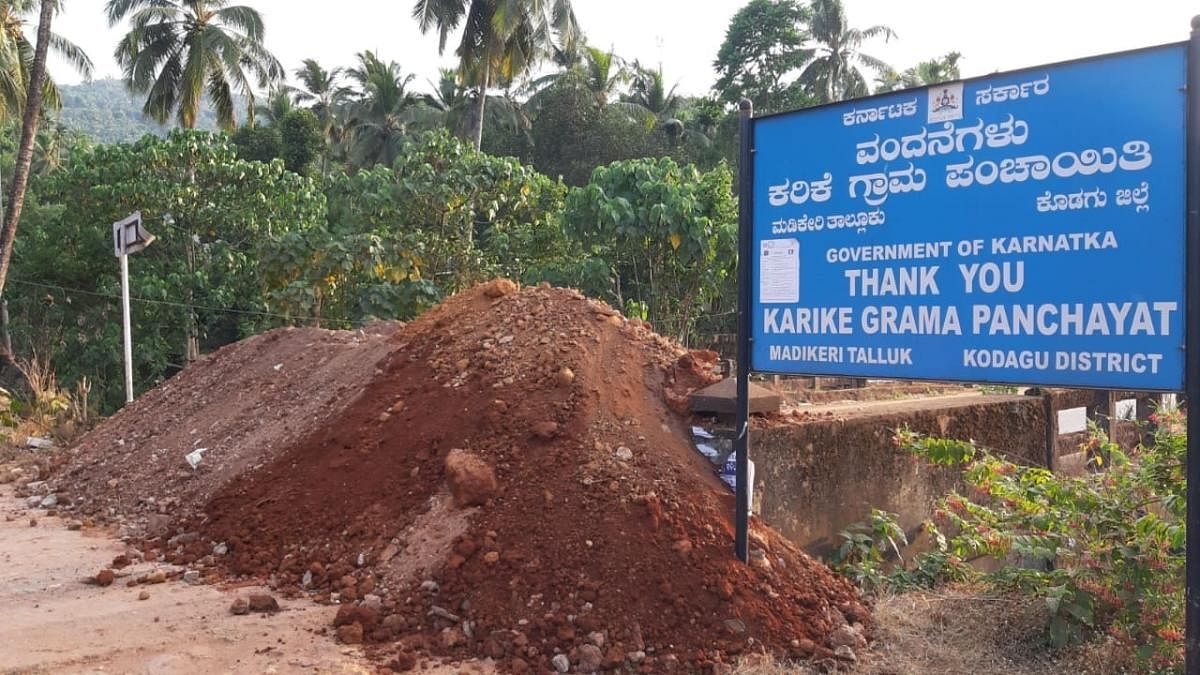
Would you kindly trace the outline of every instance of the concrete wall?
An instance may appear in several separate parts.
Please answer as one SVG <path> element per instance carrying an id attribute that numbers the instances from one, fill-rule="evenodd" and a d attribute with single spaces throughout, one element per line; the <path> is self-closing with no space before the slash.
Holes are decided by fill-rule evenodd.
<path id="1" fill-rule="evenodd" d="M 872 507 L 894 512 L 911 537 L 930 514 L 932 502 L 959 484 L 959 470 L 931 468 L 893 445 L 893 430 L 904 424 L 922 434 L 973 440 L 1025 464 L 1045 465 L 1047 438 L 1043 397 L 991 396 L 933 407 L 911 406 L 841 419 L 821 419 L 752 430 L 751 456 L 755 463 L 755 509 L 765 521 L 798 544 L 818 554 L 840 543 L 836 534 L 850 524 L 866 519 Z"/>

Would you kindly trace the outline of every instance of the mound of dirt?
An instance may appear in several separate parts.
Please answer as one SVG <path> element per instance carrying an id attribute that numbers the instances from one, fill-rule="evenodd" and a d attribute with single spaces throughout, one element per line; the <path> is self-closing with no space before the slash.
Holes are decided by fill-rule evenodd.
<path id="1" fill-rule="evenodd" d="M 370 329 L 358 332 L 282 328 L 226 346 L 195 363 L 159 387 L 146 393 L 75 443 L 68 453 L 66 471 L 56 479 L 57 487 L 74 498 L 75 509 L 87 515 L 125 520 L 131 533 L 141 531 L 149 523 L 152 530 L 164 530 L 167 524 L 206 505 L 213 494 L 238 476 L 269 461 L 337 416 L 375 378 L 376 364 L 396 347 L 387 337 L 403 324 L 395 323 L 382 333 Z M 193 469 L 186 458 L 190 454 L 199 461 Z"/>
<path id="2" fill-rule="evenodd" d="M 140 543 L 141 549 L 213 575 L 266 580 L 283 591 L 342 605 L 335 623 L 340 640 L 373 642 L 375 653 L 402 671 L 424 655 L 493 658 L 505 672 L 593 672 L 618 668 L 646 672 L 706 672 L 751 651 L 781 656 L 829 658 L 849 635 L 859 640 L 869 617 L 851 585 L 756 521 L 752 529 L 752 563 L 744 566 L 733 557 L 733 497 L 693 447 L 679 405 L 691 389 L 710 383 L 714 353 L 688 352 L 606 306 L 564 289 L 526 288 L 501 280 L 453 297 L 379 344 L 368 338 L 337 368 L 330 358 L 313 362 L 298 397 L 251 410 L 224 400 L 225 417 L 204 415 L 210 438 L 255 435 L 273 449 L 242 443 L 241 467 L 203 469 L 211 449 L 194 477 L 178 467 L 181 446 L 175 446 L 164 480 L 180 474 L 176 492 L 204 510 L 182 510 L 166 533 Z M 254 401 L 275 376 L 274 353 L 253 358 L 254 343 L 229 349 L 186 376 L 186 392 L 156 392 L 102 428 L 104 438 L 138 439 L 121 466 L 141 477 L 163 435 L 191 443 L 198 411 L 186 396 L 214 400 L 220 392 Z M 127 513 L 137 506 L 102 478 L 121 471 L 100 465 L 97 447 L 113 445 L 89 438 L 87 456 L 98 462 L 72 469 L 73 490 L 96 490 L 90 501 Z M 174 405 L 175 429 L 144 437 L 131 436 Z M 317 370 L 335 384 L 320 386 Z M 348 386 L 350 370 L 362 389 Z M 183 487 L 202 480 L 205 490 Z"/>

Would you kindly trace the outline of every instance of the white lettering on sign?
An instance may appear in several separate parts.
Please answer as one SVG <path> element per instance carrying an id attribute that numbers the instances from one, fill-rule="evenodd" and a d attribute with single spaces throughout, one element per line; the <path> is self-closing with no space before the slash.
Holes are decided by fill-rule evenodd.
<path id="1" fill-rule="evenodd" d="M 883 268 L 849 269 L 842 272 L 849 283 L 849 293 L 851 297 L 864 296 L 933 295 L 941 294 L 935 279 L 939 266 L 921 266 L 923 267 Z"/>
<path id="2" fill-rule="evenodd" d="M 768 334 L 850 334 L 854 331 L 852 327 L 853 315 L 852 308 L 845 307 L 802 308 L 764 308 L 764 332 Z"/>
<path id="3" fill-rule="evenodd" d="M 977 334 L 1012 336 L 1128 336 L 1169 336 L 1172 315 L 1178 311 L 1178 302 L 1097 302 L 1087 303 L 988 305 L 974 305 L 972 309 L 972 333 Z"/>

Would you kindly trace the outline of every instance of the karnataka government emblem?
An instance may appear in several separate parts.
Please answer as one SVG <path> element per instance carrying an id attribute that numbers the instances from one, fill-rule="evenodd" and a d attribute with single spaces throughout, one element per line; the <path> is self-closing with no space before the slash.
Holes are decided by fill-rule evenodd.
<path id="1" fill-rule="evenodd" d="M 928 91 L 928 122 L 932 123 L 959 120 L 963 118 L 963 83 L 940 84 L 930 87 Z"/>

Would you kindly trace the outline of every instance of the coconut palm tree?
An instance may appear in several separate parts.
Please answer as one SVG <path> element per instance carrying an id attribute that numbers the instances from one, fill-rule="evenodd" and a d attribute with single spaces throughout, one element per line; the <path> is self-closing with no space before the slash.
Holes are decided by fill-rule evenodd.
<path id="1" fill-rule="evenodd" d="M 22 127 L 7 204 L 0 227 L 0 296 L 2 296 L 11 260 L 16 231 L 22 210 L 42 108 L 42 100 L 46 79 L 46 63 L 52 38 L 51 24 L 54 13 L 58 6 L 58 0 L 41 0 L 37 35 L 28 69 L 28 80 L 22 117 Z M 0 346 L 0 356 L 6 364 L 12 365 L 12 355 L 9 349 Z"/>
<path id="2" fill-rule="evenodd" d="M 530 90 L 541 91 L 560 84 L 570 84 L 582 87 L 592 93 L 600 107 L 606 106 L 610 100 L 618 97 L 623 86 L 630 82 L 632 74 L 622 58 L 616 55 L 613 49 L 607 51 L 594 47 L 585 45 L 580 51 L 581 57 L 557 71 L 538 78 L 530 84 Z"/>
<path id="3" fill-rule="evenodd" d="M 339 84 L 344 70 L 340 68 L 326 70 L 313 58 L 303 60 L 301 67 L 292 72 L 302 87 L 289 87 L 297 104 L 306 106 L 318 117 L 328 141 L 335 115 L 333 111 L 345 102 L 346 90 Z"/>
<path id="4" fill-rule="evenodd" d="M 143 112 L 152 119 L 164 124 L 173 114 L 181 127 L 195 128 L 202 101 L 206 96 L 214 108 L 219 126 L 229 132 L 236 128 L 235 95 L 241 95 L 247 104 L 247 116 L 251 115 L 256 102 L 254 90 L 266 88 L 283 77 L 282 65 L 263 45 L 264 27 L 260 14 L 250 6 L 230 5 L 230 0 L 107 0 L 106 12 L 110 27 L 129 17 L 131 28 L 118 44 L 114 56 L 123 71 L 126 85 L 133 92 L 147 96 Z"/>
<path id="5" fill-rule="evenodd" d="M 439 35 L 439 53 L 444 52 L 450 33 L 462 27 L 462 36 L 456 52 L 460 62 L 459 71 L 463 83 L 476 89 L 475 110 L 471 120 L 471 137 L 477 149 L 481 146 L 487 91 L 490 87 L 510 85 L 529 70 L 557 46 L 569 54 L 578 37 L 579 29 L 570 0 L 416 0 L 413 11 L 422 32 L 427 33 L 436 29 Z"/>
<path id="6" fill-rule="evenodd" d="M 433 93 L 421 96 L 421 104 L 439 112 L 443 118 L 443 126 L 456 135 L 460 132 L 465 114 L 473 105 L 473 97 L 468 89 L 461 85 L 456 69 L 440 68 L 438 83 L 429 82 Z"/>
<path id="7" fill-rule="evenodd" d="M 876 92 L 887 92 L 907 88 L 921 87 L 960 79 L 961 75 L 958 64 L 962 57 L 960 52 L 951 52 L 941 57 L 921 62 L 916 65 L 901 72 L 890 69 L 878 76 L 876 80 Z"/>
<path id="8" fill-rule="evenodd" d="M 347 127 L 348 131 L 349 158 L 358 167 L 380 164 L 390 166 L 401 151 L 411 126 L 421 113 L 417 110 L 420 99 L 409 87 L 416 76 L 412 74 L 404 74 L 399 64 L 393 61 L 384 62 L 372 50 L 358 53 L 358 65 L 346 71 L 347 77 L 354 83 L 349 95 Z"/>
<path id="9" fill-rule="evenodd" d="M 35 49 L 25 33 L 26 23 L 25 16 L 39 7 L 39 0 L 0 0 L 0 121 L 21 115 L 24 109 Z M 86 78 L 90 78 L 93 70 L 93 65 L 90 59 L 80 47 L 60 35 L 50 32 L 48 49 L 69 63 L 78 72 Z M 42 88 L 43 92 L 42 103 L 45 108 L 56 110 L 61 108 L 61 99 L 59 91 L 52 78 L 47 74 Z"/>
<path id="10" fill-rule="evenodd" d="M 676 94 L 677 85 L 672 86 L 668 91 L 665 86 L 665 81 L 661 66 L 656 69 L 647 68 L 635 61 L 632 67 L 630 93 L 622 100 L 642 106 L 660 119 L 673 116 L 676 112 L 680 102 Z"/>
<path id="11" fill-rule="evenodd" d="M 291 92 L 287 87 L 277 86 L 271 88 L 261 103 L 255 105 L 250 122 L 255 124 L 262 123 L 269 125 L 275 124 L 282 120 L 285 115 L 294 110 L 296 106 Z"/>
<path id="12" fill-rule="evenodd" d="M 883 61 L 860 51 L 863 42 L 879 37 L 891 39 L 896 37 L 894 31 L 887 26 L 877 25 L 862 29 L 850 28 L 842 0 L 812 0 L 809 32 L 812 37 L 815 54 L 801 73 L 800 80 L 822 103 L 866 95 L 870 90 L 861 69 L 865 67 L 880 73 L 886 72 L 889 68 Z"/>

